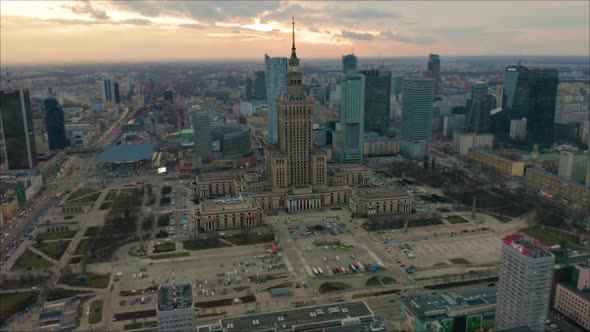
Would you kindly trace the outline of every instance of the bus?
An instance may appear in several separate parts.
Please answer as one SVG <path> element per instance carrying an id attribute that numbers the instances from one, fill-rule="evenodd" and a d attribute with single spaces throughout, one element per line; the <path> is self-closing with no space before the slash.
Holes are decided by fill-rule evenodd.
<path id="1" fill-rule="evenodd" d="M 312 270 L 314 274 L 314 275 L 318 275 L 319 273 L 317 269 L 315 268 L 312 269 Z"/>
<path id="2" fill-rule="evenodd" d="M 322 269 L 320 268 L 318 268 L 318 271 L 319 275 L 323 275 L 324 273 Z"/>

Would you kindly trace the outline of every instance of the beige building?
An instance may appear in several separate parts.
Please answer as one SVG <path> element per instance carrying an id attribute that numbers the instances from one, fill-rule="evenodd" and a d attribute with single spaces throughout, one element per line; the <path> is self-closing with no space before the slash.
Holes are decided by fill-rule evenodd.
<path id="1" fill-rule="evenodd" d="M 525 176 L 525 168 L 530 166 L 543 168 L 549 171 L 557 173 L 560 157 L 559 153 L 545 152 L 541 152 L 535 147 L 530 153 L 525 151 L 513 149 L 497 150 L 470 149 L 467 155 L 469 159 L 492 171 L 509 176 Z"/>
<path id="2" fill-rule="evenodd" d="M 529 167 L 526 171 L 525 181 L 527 185 L 537 190 L 542 191 L 544 196 L 552 198 L 565 200 L 569 203 L 577 204 L 581 208 L 589 209 L 590 205 L 590 186 L 581 184 L 552 174 L 542 169 L 533 167 Z"/>
<path id="3" fill-rule="evenodd" d="M 365 140 L 363 143 L 363 152 L 365 157 L 380 156 L 384 156 L 396 154 L 400 153 L 400 143 L 399 139 L 395 138 L 385 137 L 377 137 L 377 138 Z"/>
<path id="4" fill-rule="evenodd" d="M 570 282 L 560 282 L 556 287 L 554 302 L 554 308 L 567 317 L 574 321 L 585 329 L 590 331 L 590 295 L 587 290 L 590 290 L 590 268 L 588 262 L 575 266 L 575 273 L 577 283 L 573 284 Z"/>
<path id="5" fill-rule="evenodd" d="M 240 181 L 240 177 L 239 173 L 233 172 L 214 172 L 210 173 L 203 173 L 197 176 L 196 181 L 196 186 L 193 186 L 193 195 L 200 200 L 225 196 L 236 196 L 240 191 L 238 184 Z"/>
<path id="6" fill-rule="evenodd" d="M 12 197 L 1 202 L 1 208 L 4 220 L 7 221 L 11 219 L 16 215 L 19 210 L 19 205 L 18 201 L 16 197 Z"/>
<path id="7" fill-rule="evenodd" d="M 262 210 L 257 202 L 249 198 L 237 197 L 239 198 L 228 198 L 213 200 L 207 200 L 200 203 L 196 213 L 195 218 L 191 226 L 204 229 L 208 231 L 252 227 L 259 225 L 262 221 Z"/>
<path id="8" fill-rule="evenodd" d="M 349 206 L 353 214 L 359 216 L 389 215 L 394 214 L 407 214 L 411 213 L 412 205 L 412 197 L 403 191 L 396 191 L 383 187 L 363 187 L 353 186 L 351 189 L 351 196 Z"/>

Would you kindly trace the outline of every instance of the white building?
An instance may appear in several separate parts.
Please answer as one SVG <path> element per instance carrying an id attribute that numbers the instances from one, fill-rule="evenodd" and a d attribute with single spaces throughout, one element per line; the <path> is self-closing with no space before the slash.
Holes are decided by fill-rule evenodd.
<path id="1" fill-rule="evenodd" d="M 579 151 L 575 152 L 569 151 L 562 151 L 560 157 L 558 172 L 558 176 L 580 183 L 587 183 L 590 169 L 589 164 L 589 158 L 588 151 Z"/>
<path id="2" fill-rule="evenodd" d="M 453 149 L 461 155 L 465 155 L 473 148 L 492 149 L 494 140 L 494 136 L 491 134 L 460 133 L 459 133 L 455 133 L 453 136 Z"/>
<path id="3" fill-rule="evenodd" d="M 533 240 L 529 240 L 520 234 L 512 234 L 504 237 L 503 241 L 499 272 L 498 293 L 498 300 L 496 308 L 496 323 L 495 328 L 499 330 L 527 326 L 534 331 L 544 331 L 546 317 L 549 307 L 555 257 L 545 246 Z"/>
<path id="4" fill-rule="evenodd" d="M 193 296 L 193 289 L 191 283 L 187 284 L 167 285 L 161 285 L 158 291 L 157 309 L 158 327 L 158 331 L 171 332 L 194 332 L 196 329 L 196 317 Z"/>
<path id="5" fill-rule="evenodd" d="M 525 118 L 521 118 L 523 119 L 511 120 L 510 125 L 510 130 L 509 135 L 511 139 L 518 140 L 522 140 L 526 139 L 526 135 L 527 119 Z"/>

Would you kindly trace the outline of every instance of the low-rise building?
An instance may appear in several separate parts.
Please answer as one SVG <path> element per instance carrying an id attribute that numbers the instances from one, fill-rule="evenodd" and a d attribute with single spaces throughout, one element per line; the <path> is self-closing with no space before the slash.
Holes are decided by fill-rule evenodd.
<path id="1" fill-rule="evenodd" d="M 240 177 L 239 173 L 228 171 L 226 172 L 221 172 L 203 173 L 197 176 L 196 180 L 196 184 L 193 188 L 193 192 L 194 196 L 201 200 L 229 195 L 230 196 L 236 196 L 240 191 L 239 185 Z"/>
<path id="2" fill-rule="evenodd" d="M 578 205 L 579 208 L 588 209 L 590 205 L 590 185 L 578 183 L 558 176 L 548 172 L 543 169 L 534 167 L 529 167 L 526 171 L 525 183 L 529 187 L 540 192 L 545 197 L 564 200 L 569 203 Z"/>
<path id="3" fill-rule="evenodd" d="M 353 214 L 359 216 L 389 215 L 394 214 L 407 214 L 411 213 L 412 207 L 412 199 L 408 192 L 392 190 L 385 187 L 353 186 L 351 189 L 351 194 L 349 206 Z"/>
<path id="4" fill-rule="evenodd" d="M 79 226 L 78 222 L 52 222 L 48 221 L 44 223 L 39 223 L 35 225 L 33 233 L 35 237 L 40 234 L 53 233 L 74 232 L 79 230 Z"/>
<path id="5" fill-rule="evenodd" d="M 19 203 L 16 197 L 12 196 L 2 200 L 1 204 L 1 208 L 4 220 L 6 221 L 12 219 L 18 213 L 19 209 Z"/>
<path id="6" fill-rule="evenodd" d="M 530 153 L 525 151 L 514 149 L 492 150 L 486 150 L 474 148 L 469 151 L 468 158 L 479 164 L 483 167 L 498 173 L 509 176 L 524 176 L 526 167 L 530 166 L 543 168 L 549 171 L 557 173 L 560 156 L 558 153 L 548 152 L 542 152 L 535 146 Z"/>
<path id="7" fill-rule="evenodd" d="M 425 331 L 473 331 L 482 329 L 486 331 L 495 327 L 495 312 L 497 301 L 497 288 L 493 287 L 479 289 L 462 292 L 463 293 L 448 292 L 430 295 L 410 296 L 403 301 L 401 307 L 402 322 L 409 330 L 418 332 Z"/>
<path id="8" fill-rule="evenodd" d="M 244 198 L 240 196 L 236 198 L 225 198 L 213 200 L 206 200 L 200 203 L 195 216 L 195 220 L 192 225 L 198 229 L 203 229 L 207 231 L 232 229 L 257 226 L 262 223 L 262 209 L 256 201 L 250 198 Z"/>
<path id="9" fill-rule="evenodd" d="M 365 157 L 385 156 L 392 155 L 400 153 L 400 140 L 396 138 L 384 136 L 380 136 L 376 137 L 369 137 L 364 139 L 363 146 L 363 152 Z"/>
<path id="10" fill-rule="evenodd" d="M 576 264 L 574 273 L 572 273 L 571 279 L 557 284 L 554 299 L 554 308 L 565 316 L 574 321 L 585 329 L 590 331 L 590 266 L 588 261 L 577 265 Z"/>
<path id="11" fill-rule="evenodd" d="M 183 332 L 194 332 L 196 329 L 196 318 L 193 294 L 193 288 L 191 284 L 184 284 L 162 285 L 158 288 L 157 304 L 156 309 L 158 321 L 158 331 Z"/>

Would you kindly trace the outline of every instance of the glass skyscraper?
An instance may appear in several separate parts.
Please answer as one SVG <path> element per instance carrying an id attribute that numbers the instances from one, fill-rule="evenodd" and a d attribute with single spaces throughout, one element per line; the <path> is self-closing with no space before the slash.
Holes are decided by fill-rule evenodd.
<path id="1" fill-rule="evenodd" d="M 472 87 L 471 98 L 467 101 L 466 110 L 467 112 L 465 120 L 465 132 L 470 133 L 475 133 L 480 134 L 485 133 L 489 133 L 490 130 L 491 112 L 493 105 L 493 96 L 488 93 L 488 85 L 484 82 L 475 82 Z"/>
<path id="2" fill-rule="evenodd" d="M 401 149 L 403 154 L 413 157 L 425 155 L 429 153 L 429 146 L 432 135 L 433 90 L 434 85 L 434 81 L 430 79 L 404 79 L 402 91 L 402 112 Z"/>
<path id="3" fill-rule="evenodd" d="M 48 98 L 44 100 L 45 119 L 45 123 L 48 139 L 49 150 L 58 150 L 66 148 L 66 139 L 64 117 L 64 111 L 55 98 Z"/>
<path id="4" fill-rule="evenodd" d="M 192 118 L 194 137 L 195 145 L 194 145 L 196 157 L 201 158 L 205 158 L 212 157 L 212 143 L 211 136 L 209 115 L 207 111 L 196 109 L 192 110 Z"/>
<path id="5" fill-rule="evenodd" d="M 266 95 L 269 108 L 268 129 L 268 144 L 274 144 L 278 143 L 278 128 L 277 97 L 285 95 L 287 92 L 286 76 L 287 76 L 288 61 L 286 57 L 271 57 L 265 54 L 265 64 L 266 68 L 265 72 L 266 90 Z"/>
<path id="6" fill-rule="evenodd" d="M 365 76 L 365 133 L 373 132 L 382 134 L 389 128 L 389 120 L 391 93 L 391 84 L 392 80 L 390 71 L 370 70 L 360 72 Z"/>
<path id="7" fill-rule="evenodd" d="M 29 169 L 34 168 L 37 164 L 37 154 L 35 142 L 34 131 L 31 107 L 28 88 L 21 90 L 6 90 L 0 91 L 0 125 L 2 132 L 5 145 L 5 155 L 9 169 Z"/>
<path id="8" fill-rule="evenodd" d="M 365 79 L 364 75 L 358 74 L 352 74 L 346 76 L 342 83 L 341 125 L 341 149 L 342 147 L 341 158 L 341 162 L 363 162 L 363 144 L 364 128 L 365 106 Z"/>
<path id="9" fill-rule="evenodd" d="M 345 75 L 356 72 L 357 69 L 358 59 L 355 55 L 351 54 L 347 55 L 342 56 L 343 70 L 343 72 Z"/>
<path id="10" fill-rule="evenodd" d="M 256 71 L 255 73 L 254 88 L 254 93 L 255 99 L 259 100 L 263 100 L 266 99 L 266 84 L 265 71 Z"/>
<path id="11" fill-rule="evenodd" d="M 436 54 L 430 54 L 429 56 L 429 60 L 427 66 L 427 74 L 428 78 L 431 78 L 434 82 L 434 94 L 436 95 L 440 93 L 440 56 Z"/>

